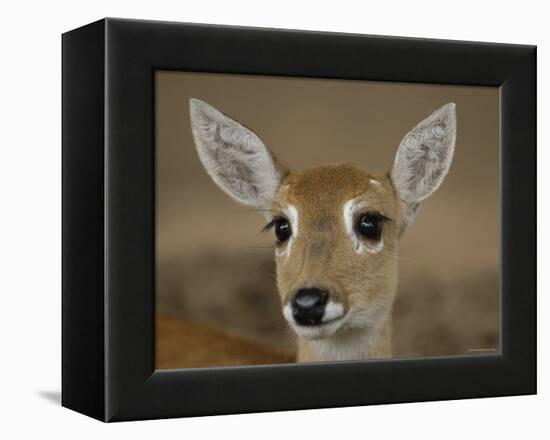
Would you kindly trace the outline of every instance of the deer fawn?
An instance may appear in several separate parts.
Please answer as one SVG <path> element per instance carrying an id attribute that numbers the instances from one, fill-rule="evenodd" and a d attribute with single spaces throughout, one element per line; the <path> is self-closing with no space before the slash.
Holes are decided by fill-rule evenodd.
<path id="1" fill-rule="evenodd" d="M 420 202 L 429 197 L 441 184 L 451 165 L 456 137 L 456 116 L 454 103 L 445 105 L 421 122 L 401 140 L 391 171 L 384 175 L 371 175 L 349 164 L 329 164 L 298 172 L 289 172 L 253 132 L 201 100 L 190 99 L 190 111 L 192 130 L 199 157 L 209 175 L 219 187 L 240 203 L 264 211 L 269 221 L 265 229 L 273 229 L 276 237 L 275 251 L 277 282 L 284 316 L 298 337 L 297 361 L 302 362 L 368 359 L 391 356 L 391 313 L 398 286 L 398 240 L 413 218 Z"/>

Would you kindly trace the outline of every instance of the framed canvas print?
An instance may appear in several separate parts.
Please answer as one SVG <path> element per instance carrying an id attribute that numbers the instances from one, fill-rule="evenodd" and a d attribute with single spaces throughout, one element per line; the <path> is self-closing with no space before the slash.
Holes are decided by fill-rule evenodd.
<path id="1" fill-rule="evenodd" d="M 536 47 L 527 46 L 113 19 L 105 19 L 63 34 L 63 405 L 103 421 L 112 421 L 527 394 L 536 393 L 536 136 Z"/>

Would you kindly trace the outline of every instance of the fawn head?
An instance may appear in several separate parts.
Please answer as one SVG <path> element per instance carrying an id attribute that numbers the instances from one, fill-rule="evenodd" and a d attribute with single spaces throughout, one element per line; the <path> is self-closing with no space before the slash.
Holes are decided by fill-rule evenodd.
<path id="1" fill-rule="evenodd" d="M 268 221 L 266 228 L 274 231 L 278 289 L 285 318 L 298 335 L 308 339 L 319 339 L 357 329 L 376 328 L 389 316 L 397 289 L 398 241 L 402 232 L 411 221 L 420 203 L 438 188 L 448 171 L 453 157 L 456 128 L 455 104 L 447 104 L 422 121 L 403 138 L 390 171 L 383 175 L 372 175 L 354 166 L 343 164 L 331 164 L 293 173 L 280 163 L 254 132 L 202 101 L 191 98 L 190 109 L 192 130 L 199 157 L 209 175 L 219 187 L 240 203 L 264 211 Z"/>

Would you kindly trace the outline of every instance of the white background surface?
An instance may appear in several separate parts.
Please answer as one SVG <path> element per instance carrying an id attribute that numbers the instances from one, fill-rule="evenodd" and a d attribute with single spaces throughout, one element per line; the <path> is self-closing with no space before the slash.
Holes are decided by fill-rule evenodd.
<path id="1" fill-rule="evenodd" d="M 548 17 L 542 1 L 500 2 L 462 1 L 400 1 L 307 3 L 298 1 L 246 2 L 237 0 L 180 2 L 157 0 L 145 2 L 104 0 L 63 2 L 6 2 L 2 5 L 0 92 L 1 129 L 0 182 L 1 199 L 0 286 L 1 303 L 0 334 L 2 350 L 0 401 L 0 438 L 6 438 L 206 438 L 210 437 L 231 438 L 347 438 L 411 437 L 432 438 L 491 438 L 500 434 L 512 438 L 548 438 L 549 392 L 548 367 L 549 363 L 548 336 L 550 318 L 540 316 L 550 312 L 546 295 L 549 284 L 543 250 L 550 245 L 545 225 L 550 174 L 545 169 L 549 165 L 548 134 L 545 129 L 549 120 L 548 103 Z M 533 44 L 538 44 L 539 110 L 539 239 L 539 396 L 392 405 L 110 424 L 101 423 L 59 407 L 60 376 L 61 166 L 60 145 L 61 123 L 61 33 L 105 16 L 392 35 Z"/>

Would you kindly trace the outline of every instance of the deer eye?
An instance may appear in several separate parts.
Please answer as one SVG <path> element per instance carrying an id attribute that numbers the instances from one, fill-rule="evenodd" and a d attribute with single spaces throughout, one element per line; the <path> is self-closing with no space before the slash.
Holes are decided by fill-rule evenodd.
<path id="1" fill-rule="evenodd" d="M 360 216 L 357 222 L 356 231 L 362 236 L 370 240 L 375 240 L 377 241 L 381 239 L 382 225 L 383 218 L 378 214 L 369 213 L 365 213 Z"/>
<path id="2" fill-rule="evenodd" d="M 284 218 L 275 218 L 273 226 L 274 230 L 278 243 L 282 243 L 289 239 L 292 234 L 291 227 L 288 221 Z"/>

